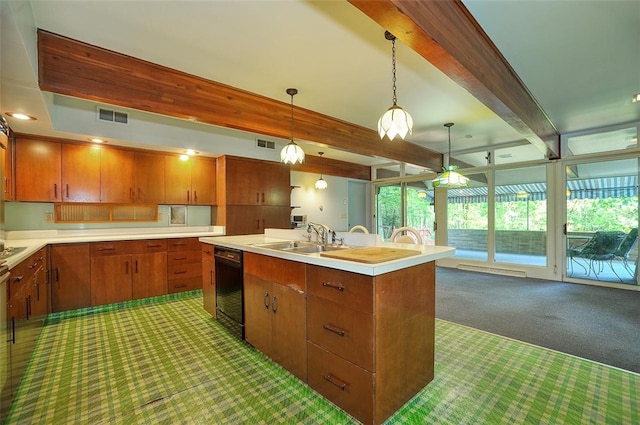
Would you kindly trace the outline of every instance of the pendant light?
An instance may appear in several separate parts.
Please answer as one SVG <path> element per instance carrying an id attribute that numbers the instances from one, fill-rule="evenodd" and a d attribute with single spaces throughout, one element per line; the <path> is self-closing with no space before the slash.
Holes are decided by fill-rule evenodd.
<path id="1" fill-rule="evenodd" d="M 447 164 L 443 168 L 443 172 L 432 181 L 434 187 L 449 188 L 463 188 L 468 186 L 469 179 L 456 171 L 458 167 L 454 165 L 449 165 L 451 154 L 451 128 L 455 123 L 447 123 L 443 125 L 448 128 L 448 151 Z"/>
<path id="2" fill-rule="evenodd" d="M 403 141 L 408 134 L 412 134 L 413 122 L 411 115 L 407 112 L 397 105 L 396 86 L 396 72 L 395 43 L 396 37 L 388 31 L 385 31 L 385 39 L 392 41 L 392 60 L 393 104 L 381 117 L 378 122 L 378 129 L 381 140 L 386 136 L 389 140 L 393 141 L 396 136 L 400 136 Z"/>
<path id="3" fill-rule="evenodd" d="M 315 188 L 319 190 L 323 190 L 327 188 L 328 184 L 327 183 L 323 178 L 322 172 L 321 175 L 319 179 L 315 182 Z M 325 152 L 319 152 L 321 159 L 324 153 Z"/>
<path id="4" fill-rule="evenodd" d="M 286 164 L 294 164 L 298 162 L 301 164 L 303 163 L 305 155 L 304 151 L 294 141 L 294 129 L 293 106 L 293 96 L 298 93 L 298 90 L 294 88 L 288 88 L 285 92 L 291 96 L 291 141 L 282 149 L 280 154 L 282 162 Z"/>

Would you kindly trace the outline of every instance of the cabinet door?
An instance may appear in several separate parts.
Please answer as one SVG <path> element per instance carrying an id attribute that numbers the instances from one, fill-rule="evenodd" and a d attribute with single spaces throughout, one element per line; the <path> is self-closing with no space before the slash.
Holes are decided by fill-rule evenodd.
<path id="1" fill-rule="evenodd" d="M 305 315 L 306 309 L 304 293 L 287 286 L 274 283 L 272 287 L 271 310 L 273 314 L 272 357 L 276 362 L 302 380 L 306 382 L 307 378 L 307 352 Z"/>
<path id="2" fill-rule="evenodd" d="M 216 317 L 216 305 L 215 282 L 215 275 L 214 258 L 213 254 L 214 250 L 214 246 L 210 244 L 202 243 L 201 242 L 202 262 L 203 297 L 204 309 L 214 317 Z"/>
<path id="3" fill-rule="evenodd" d="M 289 207 L 291 202 L 291 197 L 290 193 L 291 189 L 290 182 L 290 170 L 288 166 L 277 163 L 264 163 L 261 168 L 261 177 L 260 175 L 262 198 L 264 199 L 262 205 L 283 206 Z"/>
<path id="4" fill-rule="evenodd" d="M 62 200 L 66 202 L 100 202 L 100 165 L 101 149 L 96 146 L 90 146 L 67 144 L 62 144 L 62 163 L 61 167 L 62 179 Z"/>
<path id="5" fill-rule="evenodd" d="M 247 205 L 243 206 L 237 206 L 232 205 L 227 206 L 226 227 L 226 235 L 237 235 L 261 233 L 263 232 L 263 226 L 261 217 L 260 206 L 251 206 Z"/>
<path id="6" fill-rule="evenodd" d="M 0 149 L 0 157 L 2 157 L 2 161 L 4 164 L 4 200 L 13 200 L 13 182 L 12 178 L 13 174 L 13 165 L 12 160 L 13 144 L 7 137 L 4 133 L 0 133 L 0 140 L 5 149 Z"/>
<path id="7" fill-rule="evenodd" d="M 265 280 L 249 274 L 244 274 L 244 281 L 245 326 L 245 337 L 246 341 L 268 356 L 272 356 L 272 328 L 273 314 L 271 310 L 271 300 L 273 296 L 272 287 L 272 283 Z"/>
<path id="8" fill-rule="evenodd" d="M 165 202 L 165 156 L 160 154 L 146 153 L 136 152 L 134 159 L 134 177 L 135 185 L 134 196 L 135 202 L 150 204 L 161 204 Z"/>
<path id="9" fill-rule="evenodd" d="M 101 148 L 100 173 L 100 184 L 101 188 L 100 197 L 100 202 L 113 203 L 129 203 L 133 202 L 134 194 L 133 190 L 134 184 L 134 152 L 116 149 Z"/>
<path id="10" fill-rule="evenodd" d="M 263 177 L 259 166 L 259 162 L 243 160 L 239 158 L 233 158 L 225 157 L 226 167 L 225 183 L 226 199 L 227 205 L 259 205 L 262 200 L 262 193 L 260 185 L 260 178 Z"/>
<path id="11" fill-rule="evenodd" d="M 113 256 L 91 257 L 91 302 L 92 306 L 108 304 L 130 300 L 132 299 L 132 255 L 111 255 Z"/>
<path id="12" fill-rule="evenodd" d="M 48 315 L 49 305 L 47 279 L 47 271 L 46 252 L 44 248 L 37 252 L 34 258 L 34 276 L 31 289 L 31 315 L 38 317 Z"/>
<path id="13" fill-rule="evenodd" d="M 89 246 L 88 242 L 83 244 L 59 244 L 51 246 L 51 271 L 52 275 L 51 296 L 52 311 L 57 312 L 87 307 L 91 305 L 90 265 Z"/>
<path id="14" fill-rule="evenodd" d="M 192 193 L 191 200 L 191 204 L 204 205 L 216 205 L 216 164 L 215 160 L 200 158 L 191 158 L 192 163 L 191 172 L 191 187 Z"/>
<path id="15" fill-rule="evenodd" d="M 136 254 L 132 256 L 132 293 L 133 299 L 138 299 L 167 294 L 167 252 L 153 252 L 155 253 Z"/>
<path id="16" fill-rule="evenodd" d="M 261 208 L 263 232 L 267 228 L 291 229 L 291 208 L 288 206 L 284 207 L 280 206 L 262 206 Z"/>
<path id="17" fill-rule="evenodd" d="M 179 156 L 167 155 L 165 158 L 165 189 L 166 203 L 171 204 L 186 204 L 190 203 L 191 195 L 191 164 L 190 157 L 183 161 Z"/>
<path id="18" fill-rule="evenodd" d="M 18 138 L 15 145 L 15 200 L 22 201 L 60 202 L 62 198 L 61 175 L 61 144 L 37 140 Z"/>

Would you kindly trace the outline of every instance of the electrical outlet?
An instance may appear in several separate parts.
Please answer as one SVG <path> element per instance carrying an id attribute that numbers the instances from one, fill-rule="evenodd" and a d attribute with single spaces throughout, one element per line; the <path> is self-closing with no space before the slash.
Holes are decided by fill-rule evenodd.
<path id="1" fill-rule="evenodd" d="M 44 216 L 45 223 L 52 223 L 53 221 L 53 213 L 45 213 L 45 218 Z"/>

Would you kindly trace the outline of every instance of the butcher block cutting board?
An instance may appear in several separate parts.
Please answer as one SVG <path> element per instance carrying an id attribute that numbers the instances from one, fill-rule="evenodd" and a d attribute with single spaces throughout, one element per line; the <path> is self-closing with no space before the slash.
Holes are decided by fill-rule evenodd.
<path id="1" fill-rule="evenodd" d="M 421 254 L 421 251 L 404 249 L 377 247 L 367 247 L 363 248 L 347 248 L 334 251 L 323 252 L 319 254 L 324 257 L 346 260 L 365 263 L 379 263 L 404 258 Z"/>

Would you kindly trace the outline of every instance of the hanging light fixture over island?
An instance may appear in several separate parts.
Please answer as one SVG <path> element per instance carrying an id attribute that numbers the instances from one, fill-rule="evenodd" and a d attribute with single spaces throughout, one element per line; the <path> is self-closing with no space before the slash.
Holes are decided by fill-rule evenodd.
<path id="1" fill-rule="evenodd" d="M 293 101 L 293 96 L 297 94 L 298 90 L 294 88 L 288 88 L 285 92 L 291 96 L 291 139 L 289 143 L 285 146 L 283 148 L 280 153 L 281 161 L 286 164 L 293 164 L 298 163 L 302 164 L 305 158 L 305 154 L 301 147 L 297 145 L 294 141 L 294 132 Z"/>
<path id="2" fill-rule="evenodd" d="M 444 126 L 448 128 L 448 155 L 446 159 L 447 164 L 443 168 L 443 173 L 439 174 L 432 182 L 434 188 L 440 187 L 441 188 L 463 188 L 468 186 L 469 179 L 456 171 L 458 167 L 453 165 L 449 165 L 451 154 L 451 128 L 455 123 L 445 123 Z"/>

